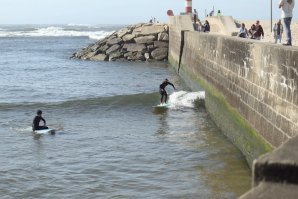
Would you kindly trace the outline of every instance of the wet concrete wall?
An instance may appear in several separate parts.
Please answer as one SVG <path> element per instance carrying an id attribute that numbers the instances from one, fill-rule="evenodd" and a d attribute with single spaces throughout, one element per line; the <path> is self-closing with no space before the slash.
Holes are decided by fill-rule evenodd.
<path id="1" fill-rule="evenodd" d="M 298 139 L 298 68 L 297 64 L 298 58 L 298 47 L 288 47 L 239 38 L 195 32 L 190 28 L 178 24 L 190 20 L 186 17 L 175 17 L 170 22 L 169 61 L 188 85 L 194 90 L 206 90 L 205 104 L 210 115 L 226 136 L 242 151 L 253 171 L 253 189 L 240 198 L 297 198 L 298 157 L 297 153 Z"/>
<path id="2" fill-rule="evenodd" d="M 297 70 L 298 58 L 298 49 L 293 47 L 286 47 L 251 40 L 213 34 L 195 32 L 189 29 L 185 30 L 179 26 L 176 20 L 174 25 L 170 25 L 169 61 L 189 85 L 194 89 L 198 89 L 200 84 L 206 91 L 206 106 L 212 117 L 225 134 L 234 142 L 247 158 L 249 164 L 252 165 L 252 161 L 260 155 L 274 148 L 279 146 L 298 133 L 298 74 Z"/>

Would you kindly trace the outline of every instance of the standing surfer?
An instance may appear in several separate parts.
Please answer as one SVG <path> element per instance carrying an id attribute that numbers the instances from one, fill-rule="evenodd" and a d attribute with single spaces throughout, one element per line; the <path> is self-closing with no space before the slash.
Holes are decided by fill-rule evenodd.
<path id="1" fill-rule="evenodd" d="M 39 110 L 38 109 L 37 114 L 34 119 L 33 122 L 32 127 L 33 131 L 38 130 L 48 129 L 47 125 L 46 127 L 46 122 L 44 118 L 42 116 L 42 112 L 43 111 Z M 40 126 L 39 124 L 41 120 L 43 121 L 44 125 L 45 126 Z"/>
<path id="2" fill-rule="evenodd" d="M 167 93 L 165 89 L 166 86 L 171 85 L 174 89 L 175 90 L 176 90 L 175 86 L 170 82 L 168 81 L 170 80 L 166 79 L 164 81 L 160 86 L 161 102 L 162 105 L 163 101 L 164 96 L 165 98 L 164 103 L 167 103 L 167 97 L 168 97 Z"/>

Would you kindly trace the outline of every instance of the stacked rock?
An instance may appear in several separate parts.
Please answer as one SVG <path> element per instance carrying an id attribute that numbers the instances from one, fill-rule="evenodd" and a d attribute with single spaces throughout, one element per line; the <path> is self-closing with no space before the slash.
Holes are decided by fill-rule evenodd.
<path id="1" fill-rule="evenodd" d="M 77 58 L 85 60 L 104 61 L 135 61 L 156 60 L 160 61 L 163 60 L 167 60 L 168 52 L 168 46 L 169 38 L 168 29 L 169 29 L 168 25 L 164 24 L 140 23 L 142 24 L 133 25 L 129 26 L 118 31 L 103 39 L 98 41 L 94 44 L 92 44 L 78 52 L 74 53 L 71 58 Z"/>

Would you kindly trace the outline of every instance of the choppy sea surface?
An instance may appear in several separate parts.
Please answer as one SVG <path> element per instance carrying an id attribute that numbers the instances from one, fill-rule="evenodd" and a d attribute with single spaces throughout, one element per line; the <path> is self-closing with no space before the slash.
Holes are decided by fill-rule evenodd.
<path id="1" fill-rule="evenodd" d="M 240 151 L 227 140 L 209 117 L 204 107 L 196 105 L 195 99 L 204 95 L 199 91 L 190 91 L 167 63 L 95 62 L 68 59 L 73 53 L 118 29 L 123 26 L 103 25 L 83 25 L 70 24 L 66 25 L 0 25 L 0 176 L 0 198 L 4 199 L 23 198 L 41 198 L 45 199 L 56 198 L 155 198 L 236 198 L 250 188 L 250 171 Z M 151 107 L 159 103 L 158 86 L 167 77 L 179 88 L 175 92 L 169 87 L 171 107 L 167 109 L 156 109 Z M 34 135 L 31 130 L 31 124 L 37 109 L 42 109 L 48 126 L 57 130 L 56 135 Z"/>

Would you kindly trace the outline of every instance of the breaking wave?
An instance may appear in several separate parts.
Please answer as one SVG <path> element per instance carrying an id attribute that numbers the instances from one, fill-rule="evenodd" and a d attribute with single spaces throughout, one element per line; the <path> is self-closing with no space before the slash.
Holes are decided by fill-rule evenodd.
<path id="1" fill-rule="evenodd" d="M 169 100 L 170 108 L 174 109 L 185 108 L 194 108 L 195 106 L 195 101 L 200 99 L 203 100 L 205 99 L 205 91 L 195 92 L 177 91 L 179 92 L 175 92 L 170 95 Z"/>
<path id="2" fill-rule="evenodd" d="M 60 102 L 52 103 L 26 103 L 28 102 L 20 103 L 0 103 L 0 111 L 10 110 L 17 109 L 15 110 L 26 109 L 33 109 L 37 107 L 44 109 L 68 109 L 92 109 L 96 107 L 108 108 L 129 107 L 151 107 L 159 102 L 160 98 L 159 93 L 139 93 L 141 94 L 123 95 L 119 95 L 107 97 L 102 97 L 82 99 L 72 100 Z M 205 91 L 197 92 L 192 92 L 180 91 L 172 93 L 169 98 L 170 109 L 193 108 L 195 107 L 195 101 L 200 99 L 205 100 Z"/>
<path id="3" fill-rule="evenodd" d="M 96 30 L 92 29 L 92 31 L 88 31 L 88 29 L 79 29 L 66 27 L 50 26 L 51 27 L 34 28 L 23 30 L 22 29 L 18 30 L 0 29 L 0 37 L 88 37 L 91 39 L 99 40 L 111 34 L 113 31 Z"/>

